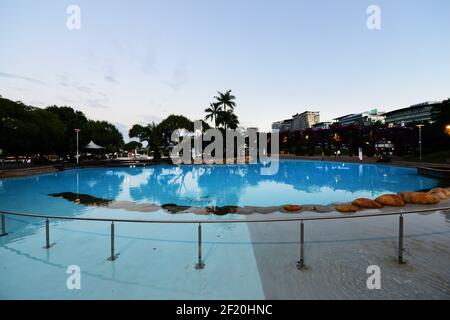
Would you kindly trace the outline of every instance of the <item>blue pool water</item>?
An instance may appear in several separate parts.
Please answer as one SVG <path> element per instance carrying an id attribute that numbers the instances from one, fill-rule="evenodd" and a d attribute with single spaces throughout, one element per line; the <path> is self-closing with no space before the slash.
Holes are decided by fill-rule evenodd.
<path id="1" fill-rule="evenodd" d="M 131 201 L 138 204 L 151 203 L 158 205 L 171 204 L 200 207 L 233 205 L 242 206 L 271 206 L 287 204 L 329 204 L 335 202 L 349 201 L 358 197 L 367 197 L 372 198 L 384 193 L 395 193 L 401 191 L 413 191 L 431 188 L 438 184 L 437 180 L 417 174 L 415 169 L 386 166 L 291 160 L 281 160 L 277 175 L 265 176 L 260 174 L 261 165 L 193 166 L 180 166 L 164 165 L 141 168 L 99 168 L 72 170 L 31 177 L 0 180 L 0 202 L 3 209 L 32 212 L 55 212 L 84 210 L 84 205 L 71 203 L 65 199 L 52 197 L 48 194 L 62 193 L 85 194 L 98 198 L 119 201 Z"/>
<path id="2" fill-rule="evenodd" d="M 113 262 L 107 260 L 110 253 L 110 223 L 51 219 L 50 224 L 50 249 L 43 249 L 46 234 L 44 219 L 14 216 L 6 216 L 7 236 L 0 238 L 0 299 L 201 299 L 318 298 L 390 298 L 408 298 L 410 294 L 420 292 L 426 297 L 448 298 L 450 293 L 448 267 L 449 215 L 438 212 L 428 215 L 408 215 L 406 233 L 408 249 L 406 259 L 414 263 L 414 281 L 410 281 L 411 275 L 394 264 L 396 253 L 392 245 L 397 239 L 397 219 L 390 216 L 365 219 L 346 219 L 307 223 L 306 256 L 309 271 L 302 273 L 295 268 L 298 255 L 298 223 L 224 223 L 203 225 L 203 257 L 206 267 L 201 271 L 194 268 L 197 258 L 197 224 L 162 224 L 116 223 L 115 246 L 118 259 Z M 88 206 L 48 194 L 63 193 L 85 194 L 92 197 L 136 204 L 174 204 L 191 206 L 234 205 L 270 206 L 288 203 L 308 203 L 327 204 L 336 201 L 347 201 L 360 196 L 374 197 L 382 193 L 431 188 L 438 184 L 436 180 L 418 175 L 411 169 L 383 166 L 283 160 L 275 176 L 260 176 L 260 165 L 202 166 L 153 166 L 145 168 L 98 168 L 74 170 L 28 177 L 0 180 L 0 210 L 70 216 L 142 219 L 200 219 L 189 214 L 172 215 L 161 209 L 150 212 L 115 209 L 105 206 Z M 366 290 L 366 269 L 369 264 L 382 265 L 388 290 Z M 81 290 L 69 290 L 66 285 L 68 266 L 78 265 L 81 272 Z M 233 214 L 226 217 L 208 215 L 201 219 L 246 219 L 246 215 Z"/>

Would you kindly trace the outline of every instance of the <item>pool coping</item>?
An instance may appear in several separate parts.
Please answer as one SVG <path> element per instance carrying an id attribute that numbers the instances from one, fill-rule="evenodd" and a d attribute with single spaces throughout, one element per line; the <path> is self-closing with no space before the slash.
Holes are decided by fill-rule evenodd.
<path id="1" fill-rule="evenodd" d="M 388 163 L 376 162 L 374 157 L 366 157 L 361 160 L 357 157 L 339 156 L 340 157 L 322 156 L 300 156 L 284 154 L 280 154 L 278 159 L 283 160 L 314 161 L 318 161 L 336 163 L 345 163 L 370 165 L 391 166 L 407 168 L 418 168 L 446 169 L 450 169 L 450 164 L 438 163 L 414 162 L 394 160 Z M 81 165 L 69 164 L 58 164 L 26 168 L 14 169 L 0 169 L 0 178 L 10 178 L 31 176 L 68 170 L 77 169 L 100 168 L 98 167 L 113 168 L 127 167 L 131 164 L 97 163 L 86 163 Z M 140 165 L 145 164 L 146 166 L 165 165 L 172 165 L 176 166 L 181 165 L 198 165 L 196 164 L 174 164 L 169 161 L 160 162 L 148 161 L 144 163 L 137 160 L 135 165 Z M 231 164 L 200 164 L 203 165 L 229 165 Z"/>

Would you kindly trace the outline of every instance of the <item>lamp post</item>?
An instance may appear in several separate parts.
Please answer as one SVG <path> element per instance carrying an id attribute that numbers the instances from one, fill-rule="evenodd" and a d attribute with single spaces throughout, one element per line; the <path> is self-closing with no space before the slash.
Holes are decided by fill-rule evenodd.
<path id="1" fill-rule="evenodd" d="M 79 132 L 82 130 L 78 129 L 74 129 L 74 130 L 76 133 L 76 137 L 77 151 L 76 156 L 77 166 L 79 163 Z"/>
<path id="2" fill-rule="evenodd" d="M 450 124 L 446 125 L 445 129 L 445 133 L 450 136 Z"/>
<path id="3" fill-rule="evenodd" d="M 425 125 L 421 124 L 416 126 L 419 128 L 419 159 L 421 162 L 422 158 L 422 127 Z"/>

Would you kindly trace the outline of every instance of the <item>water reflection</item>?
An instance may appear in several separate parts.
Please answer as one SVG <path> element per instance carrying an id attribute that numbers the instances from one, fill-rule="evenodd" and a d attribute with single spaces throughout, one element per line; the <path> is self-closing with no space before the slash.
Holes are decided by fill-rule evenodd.
<path id="1" fill-rule="evenodd" d="M 309 203 L 326 204 L 335 199 L 329 195 L 350 196 L 373 196 L 386 192 L 396 192 L 408 190 L 415 191 L 421 189 L 434 187 L 438 184 L 437 180 L 419 175 L 412 169 L 383 166 L 342 164 L 318 162 L 281 161 L 278 173 L 272 176 L 260 176 L 261 165 L 194 166 L 156 166 L 149 169 L 140 169 L 140 181 L 129 187 L 130 197 L 135 201 L 143 201 L 159 204 L 171 204 L 206 207 L 217 207 L 239 205 L 280 205 L 291 199 L 300 199 Z M 339 199 L 344 202 L 350 199 Z"/>
<path id="2" fill-rule="evenodd" d="M 125 206 L 124 200 L 139 204 L 172 205 L 193 207 L 260 206 L 273 206 L 287 204 L 327 204 L 337 201 L 348 201 L 358 197 L 374 197 L 382 193 L 405 191 L 414 191 L 432 188 L 440 183 L 435 179 L 418 175 L 414 169 L 384 166 L 302 161 L 280 161 L 279 170 L 276 175 L 264 176 L 260 174 L 261 165 L 183 166 L 162 165 L 143 168 L 115 168 L 109 169 L 101 168 L 77 170 L 70 170 L 53 174 L 16 179 L 5 179 L 0 182 L 0 199 L 5 210 L 60 214 L 69 215 L 82 213 L 87 207 L 59 201 L 55 198 L 49 197 L 48 194 L 64 194 L 88 195 L 94 198 L 114 200 L 117 206 Z"/>

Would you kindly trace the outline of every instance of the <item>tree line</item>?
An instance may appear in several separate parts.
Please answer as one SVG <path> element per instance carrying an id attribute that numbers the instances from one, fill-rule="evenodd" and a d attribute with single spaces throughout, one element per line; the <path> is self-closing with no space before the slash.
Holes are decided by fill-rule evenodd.
<path id="1" fill-rule="evenodd" d="M 115 152 L 124 146 L 123 136 L 114 125 L 106 121 L 97 121 L 88 119 L 83 112 L 75 110 L 71 107 L 65 106 L 51 106 L 44 109 L 26 105 L 20 101 L 13 101 L 0 96 L 0 148 L 5 156 L 14 156 L 21 155 L 25 156 L 55 154 L 66 157 L 74 155 L 76 148 L 76 136 L 75 129 L 81 129 L 79 136 L 80 149 L 92 140 L 104 147 L 107 152 Z"/>
<path id="2" fill-rule="evenodd" d="M 19 101 L 13 101 L 0 96 L 0 148 L 3 156 L 16 155 L 57 154 L 63 156 L 74 156 L 76 148 L 76 138 L 75 129 L 81 129 L 79 140 L 80 148 L 92 140 L 105 148 L 106 152 L 116 152 L 122 150 L 132 151 L 142 148 L 142 142 L 147 142 L 147 148 L 157 159 L 172 144 L 171 135 L 173 131 L 182 128 L 192 132 L 194 128 L 194 122 L 182 115 L 171 115 L 157 124 L 153 122 L 146 125 L 134 124 L 129 131 L 129 137 L 139 140 L 124 144 L 123 136 L 114 125 L 106 121 L 89 120 L 82 112 L 67 106 L 51 106 L 44 109 L 26 105 Z M 280 151 L 302 155 L 331 154 L 336 150 L 346 149 L 351 156 L 356 154 L 361 146 L 365 155 L 372 155 L 376 153 L 375 144 L 384 141 L 390 141 L 395 144 L 395 152 L 398 156 L 418 152 L 418 128 L 413 124 L 403 127 L 389 127 L 379 122 L 369 126 L 358 125 L 342 126 L 334 124 L 328 129 L 307 129 L 280 134 Z M 237 129 L 239 125 L 238 117 L 234 112 L 236 106 L 235 97 L 230 90 L 216 94 L 208 107 L 204 111 L 206 115 L 203 122 L 203 131 L 210 128 L 208 121 L 220 130 Z M 441 111 L 433 123 L 422 127 L 422 148 L 424 154 L 446 150 L 450 150 L 450 99 L 442 102 Z"/>
<path id="3" fill-rule="evenodd" d="M 171 115 L 157 124 L 153 122 L 146 125 L 134 124 L 129 131 L 129 137 L 139 140 L 125 144 L 122 135 L 114 125 L 106 121 L 97 121 L 88 119 L 83 112 L 74 109 L 68 106 L 52 106 L 45 108 L 39 108 L 25 104 L 20 101 L 13 101 L 0 96 L 0 147 L 3 156 L 30 156 L 39 154 L 43 155 L 52 154 L 73 157 L 76 149 L 76 136 L 75 129 L 80 129 L 79 140 L 80 150 L 92 140 L 97 144 L 105 148 L 105 152 L 115 152 L 123 150 L 130 151 L 142 149 L 142 142 L 146 142 L 148 151 L 152 151 L 157 159 L 171 144 L 171 135 L 173 131 L 183 128 L 189 131 L 194 131 L 194 122 L 182 115 Z M 205 120 L 211 120 L 215 126 L 223 130 L 227 128 L 236 129 L 240 123 L 234 112 L 235 104 L 235 96 L 231 94 L 231 89 L 223 93 L 219 91 L 217 96 L 213 97 L 214 100 L 206 110 Z M 202 120 L 204 130 L 210 129 L 209 124 Z"/>

